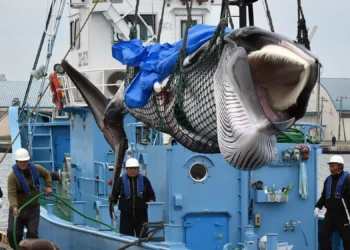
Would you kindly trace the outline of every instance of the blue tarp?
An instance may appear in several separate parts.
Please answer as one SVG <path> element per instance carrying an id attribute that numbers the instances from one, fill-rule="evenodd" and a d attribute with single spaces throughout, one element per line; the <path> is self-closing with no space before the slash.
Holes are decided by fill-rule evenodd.
<path id="1" fill-rule="evenodd" d="M 112 56 L 123 64 L 131 66 L 140 66 L 140 71 L 127 88 L 125 98 L 125 103 L 128 108 L 141 108 L 146 105 L 152 93 L 153 85 L 157 82 L 161 83 L 164 80 L 170 75 L 176 63 L 179 52 L 182 46 L 183 39 L 173 44 L 166 43 L 164 44 L 157 43 L 146 47 L 142 45 L 142 41 L 137 39 L 132 39 L 134 40 L 118 42 L 112 46 Z M 212 37 L 217 27 L 215 26 L 198 24 L 189 29 L 186 50 L 187 54 L 191 54 Z M 233 30 L 227 27 L 224 33 L 228 33 Z"/>

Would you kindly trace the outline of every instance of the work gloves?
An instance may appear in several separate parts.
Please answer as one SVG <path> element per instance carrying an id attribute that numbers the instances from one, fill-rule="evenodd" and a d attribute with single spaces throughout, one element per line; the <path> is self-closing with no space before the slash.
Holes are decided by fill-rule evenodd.
<path id="1" fill-rule="evenodd" d="M 314 215 L 317 220 L 319 213 L 319 208 L 316 207 L 314 211 Z"/>

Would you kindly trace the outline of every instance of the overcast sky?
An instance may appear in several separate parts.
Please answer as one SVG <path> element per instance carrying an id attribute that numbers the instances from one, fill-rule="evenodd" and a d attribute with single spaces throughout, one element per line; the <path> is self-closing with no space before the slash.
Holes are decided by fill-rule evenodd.
<path id="1" fill-rule="evenodd" d="M 49 7 L 48 0 L 37 0 L 33 1 L 23 0 L 0 0 L 0 73 L 6 74 L 7 80 L 28 80 L 30 72 L 32 68 L 45 24 Z M 302 0 L 302 3 L 308 27 L 318 26 L 317 31 L 311 43 L 311 49 L 320 59 L 324 67 L 322 77 L 350 77 L 350 69 L 348 61 L 350 54 L 350 47 L 349 43 L 350 39 L 350 0 L 344 0 L 330 1 L 328 0 Z M 295 39 L 297 34 L 297 0 L 268 0 L 269 7 L 271 13 L 275 31 L 291 38 Z M 52 57 L 50 71 L 54 63 L 60 62 L 66 53 L 69 46 L 69 24 L 67 16 L 67 7 L 66 5 L 64 16 L 61 22 Z M 261 0 L 255 4 L 255 25 L 267 29 L 269 28 L 263 8 Z M 38 66 L 43 65 L 46 59 L 47 46 L 45 43 Z"/>

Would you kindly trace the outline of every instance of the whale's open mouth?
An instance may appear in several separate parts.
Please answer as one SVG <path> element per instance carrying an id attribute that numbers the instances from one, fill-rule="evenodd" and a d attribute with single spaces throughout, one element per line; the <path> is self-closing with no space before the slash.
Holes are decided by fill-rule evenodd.
<path id="1" fill-rule="evenodd" d="M 222 52 L 214 77 L 214 94 L 216 107 L 218 142 L 221 154 L 226 162 L 238 169 L 245 170 L 256 170 L 272 162 L 275 158 L 275 136 L 290 127 L 305 114 L 312 90 L 316 84 L 318 71 L 320 65 L 316 57 L 301 45 L 278 34 L 266 31 L 256 27 L 247 27 L 232 32 L 225 37 L 226 44 Z"/>
<path id="2" fill-rule="evenodd" d="M 291 106 L 295 105 L 300 94 L 304 89 L 310 79 L 312 69 L 312 65 L 316 61 L 301 50 L 295 46 L 287 42 L 280 42 L 279 44 L 273 45 L 267 45 L 258 50 L 252 52 L 248 54 L 248 58 L 252 79 L 260 101 L 260 103 L 268 119 L 272 122 L 282 122 L 294 117 L 287 111 Z"/>

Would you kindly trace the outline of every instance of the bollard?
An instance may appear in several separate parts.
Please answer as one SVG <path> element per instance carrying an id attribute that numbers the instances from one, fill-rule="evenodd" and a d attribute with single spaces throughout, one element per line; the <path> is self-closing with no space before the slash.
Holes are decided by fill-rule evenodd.
<path id="1" fill-rule="evenodd" d="M 257 236 L 254 232 L 254 226 L 250 225 L 248 225 L 245 227 L 244 240 L 244 245 L 246 246 L 246 250 L 257 250 L 258 248 L 257 240 Z"/>
<path id="2" fill-rule="evenodd" d="M 54 215 L 54 204 L 47 204 L 47 214 L 50 215 Z"/>
<path id="3" fill-rule="evenodd" d="M 271 234 L 267 234 L 266 250 L 277 250 L 277 235 L 279 234 L 273 233 L 269 233 Z"/>

